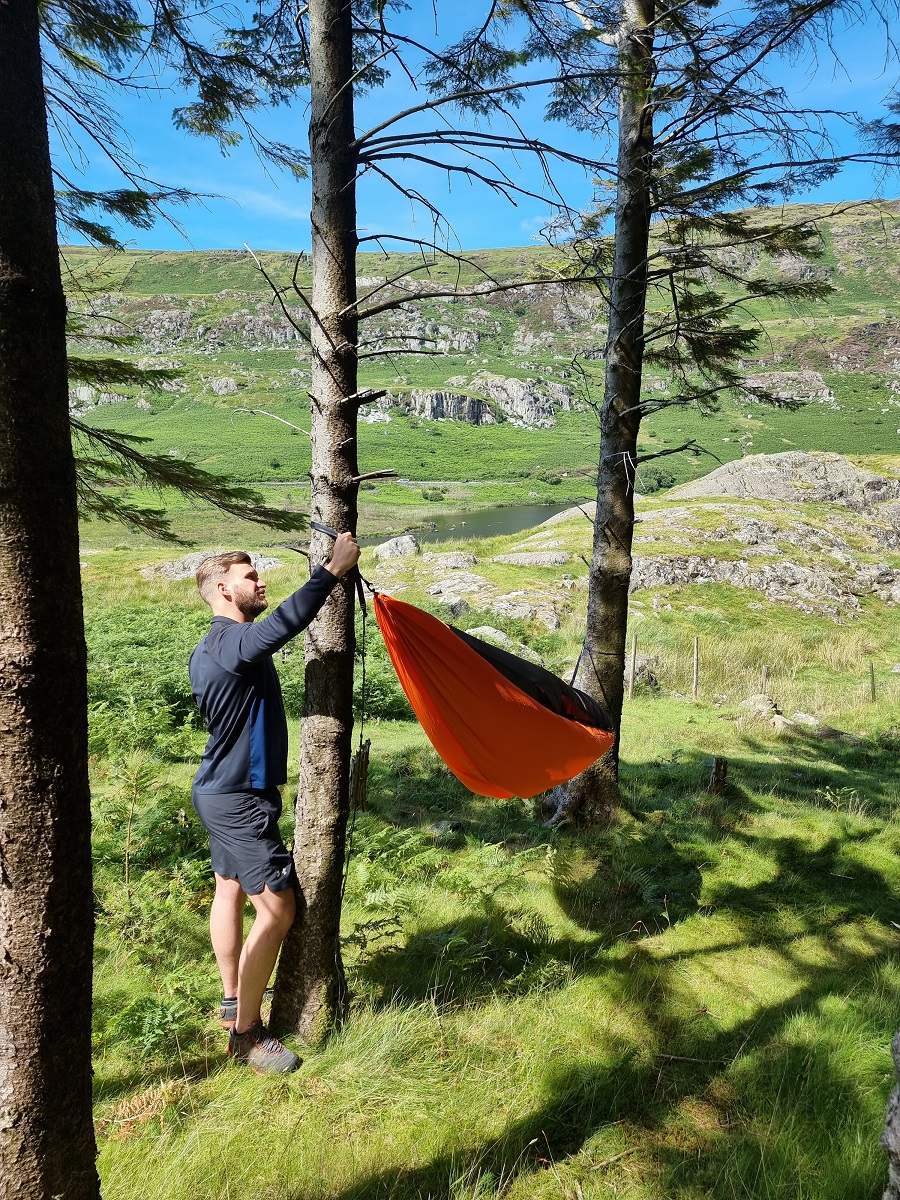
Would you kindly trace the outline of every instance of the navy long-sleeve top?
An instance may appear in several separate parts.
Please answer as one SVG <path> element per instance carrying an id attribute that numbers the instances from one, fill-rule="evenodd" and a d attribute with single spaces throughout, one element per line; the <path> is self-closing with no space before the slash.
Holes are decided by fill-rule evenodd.
<path id="1" fill-rule="evenodd" d="M 192 692 L 210 733 L 193 786 L 195 792 L 216 794 L 270 788 L 286 783 L 288 742 L 287 722 L 280 685 L 271 656 L 311 623 L 337 583 L 336 575 L 317 565 L 308 583 L 291 595 L 267 617 L 258 623 L 241 623 L 224 616 L 213 616 L 209 632 L 194 650 L 188 663 Z"/>

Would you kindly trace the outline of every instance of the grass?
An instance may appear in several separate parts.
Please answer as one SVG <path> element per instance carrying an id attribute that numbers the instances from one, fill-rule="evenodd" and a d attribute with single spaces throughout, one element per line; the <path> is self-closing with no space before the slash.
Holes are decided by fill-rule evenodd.
<path id="1" fill-rule="evenodd" d="M 662 688 L 625 703 L 623 810 L 615 826 L 587 837 L 545 829 L 526 802 L 474 798 L 447 773 L 415 724 L 373 717 L 369 811 L 357 817 L 347 883 L 343 948 L 355 1000 L 346 1026 L 287 1080 L 262 1080 L 226 1064 L 222 1034 L 209 1017 L 218 989 L 204 921 L 210 894 L 205 842 L 189 804 L 189 784 L 204 735 L 191 720 L 183 663 L 207 619 L 191 584 L 142 579 L 139 568 L 166 552 L 106 551 L 87 556 L 84 576 L 92 675 L 93 721 L 98 917 L 94 1088 L 106 1200 L 269 1200 L 513 1200 L 626 1197 L 630 1200 L 876 1200 L 886 1176 L 878 1138 L 892 1075 L 888 1044 L 897 1023 L 900 793 L 895 776 L 900 687 L 890 667 L 900 656 L 893 610 L 869 598 L 850 626 L 775 605 L 750 610 L 748 595 L 726 586 L 664 589 L 636 624 L 642 650 L 655 657 Z M 761 665 L 771 665 L 770 689 L 788 714 L 801 707 L 854 737 L 822 741 L 800 725 L 781 734 L 739 704 L 758 687 Z M 560 631 L 491 618 L 559 670 L 570 664 L 579 635 L 578 595 Z M 546 588 L 542 575 L 488 561 L 520 540 L 499 538 L 475 545 L 481 571 L 498 587 Z M 376 711 L 390 711 L 383 655 L 373 631 L 368 658 Z M 728 794 L 715 798 L 704 791 L 713 754 L 729 760 Z M 701 700 L 685 700 L 693 636 L 701 638 Z M 431 568 L 419 560 L 405 565 L 408 596 L 423 599 Z M 553 534 L 573 553 L 590 533 L 586 521 L 554 525 Z M 269 579 L 274 597 L 300 582 L 304 565 L 295 559 Z M 878 663 L 879 701 L 871 706 L 864 693 L 868 660 Z M 296 656 L 279 665 L 295 712 Z M 828 520 L 825 508 L 807 505 L 805 520 Z M 699 526 L 713 513 L 700 502 L 692 510 Z"/>
<path id="2" fill-rule="evenodd" d="M 357 818 L 348 870 L 342 948 L 355 1001 L 346 1026 L 287 1080 L 264 1080 L 229 1065 L 213 1018 L 219 985 L 205 927 L 211 886 L 205 838 L 190 806 L 190 782 L 203 741 L 184 665 L 208 618 L 192 583 L 142 578 L 141 570 L 177 553 L 107 525 L 83 530 L 84 586 L 89 646 L 97 933 L 94 1084 L 101 1172 L 106 1200 L 693 1200 L 877 1200 L 887 1171 L 877 1142 L 893 1071 L 888 1051 L 900 982 L 900 793 L 895 774 L 900 718 L 896 609 L 866 596 L 855 614 L 811 615 L 725 585 L 663 587 L 632 597 L 630 626 L 660 683 L 625 703 L 621 815 L 611 828 L 589 835 L 545 828 L 528 802 L 493 802 L 468 794 L 442 766 L 407 711 L 374 628 L 368 642 L 369 810 Z M 760 313 L 768 338 L 759 370 L 813 366 L 835 391 L 840 412 L 814 404 L 794 413 L 727 405 L 719 414 L 663 413 L 643 424 L 643 450 L 663 450 L 696 438 L 714 457 L 671 456 L 642 468 L 638 489 L 652 493 L 742 453 L 807 448 L 853 454 L 862 464 L 896 474 L 894 424 L 879 332 L 897 269 L 879 217 L 850 213 L 829 222 L 824 263 L 841 285 L 824 313 Z M 582 498 L 597 462 L 596 419 L 590 410 L 563 414 L 552 431 L 395 420 L 361 427 L 361 468 L 395 467 L 409 483 L 382 483 L 361 493 L 361 531 L 385 535 L 461 508 Z M 99 409 L 90 417 L 263 487 L 271 502 L 306 508 L 309 442 L 234 407 L 263 407 L 306 427 L 307 376 L 294 348 L 255 349 L 236 342 L 203 354 L 175 349 L 187 390 Z M 569 675 L 582 637 L 589 524 L 578 517 L 537 533 L 440 546 L 477 552 L 476 571 L 495 594 L 523 590 L 562 611 L 559 630 L 474 610 L 457 618 L 462 628 L 490 622 L 537 651 L 551 669 Z M 129 314 L 188 302 L 213 323 L 266 300 L 261 282 L 242 254 L 167 255 L 136 251 L 107 264 Z M 405 391 L 483 369 L 507 374 L 515 324 L 537 329 L 548 314 L 520 305 L 498 310 L 476 353 L 379 365 L 364 382 Z M 727 537 L 703 540 L 727 521 L 715 502 L 693 502 L 679 518 L 654 498 L 639 506 L 650 553 L 738 558 L 745 548 Z M 780 530 L 795 521 L 840 534 L 860 560 L 900 561 L 825 506 L 753 504 L 760 519 Z M 266 549 L 270 535 L 201 507 L 173 501 L 173 524 L 187 542 Z M 822 737 L 800 723 L 779 731 L 741 703 L 760 688 L 762 669 L 784 713 L 809 712 L 841 736 Z M 296 651 L 279 664 L 293 731 L 286 801 L 295 791 L 303 667 Z M 411 601 L 436 606 L 426 589 L 443 571 L 417 558 L 382 577 Z M 492 561 L 493 556 L 551 541 L 572 556 L 563 569 L 525 569 Z M 502 279 L 523 273 L 533 251 L 484 251 L 481 263 Z M 529 352 L 527 373 L 562 379 L 567 366 L 556 344 Z M 286 563 L 268 579 L 273 599 L 303 582 L 306 562 L 276 550 Z M 721 798 L 706 793 L 712 756 L 728 758 L 729 788 Z M 693 638 L 700 647 L 700 699 L 690 700 Z M 234 397 L 213 398 L 210 379 L 235 378 Z M 814 547 L 785 550 L 798 563 L 816 563 Z M 98 263 L 91 251 L 70 254 L 78 270 Z M 869 663 L 876 665 L 877 704 L 868 699 Z M 387 273 L 373 255 L 360 274 Z M 363 570 L 377 578 L 370 550 Z"/>
<path id="3" fill-rule="evenodd" d="M 516 804 L 499 813 L 455 795 L 462 844 L 436 858 L 426 822 L 447 810 L 431 805 L 438 765 L 406 730 L 399 731 L 407 771 L 399 779 L 381 772 L 351 875 L 349 923 L 368 915 L 360 865 L 373 864 L 409 893 L 400 933 L 355 958 L 352 975 L 359 999 L 347 1028 L 288 1081 L 259 1080 L 225 1066 L 220 1035 L 209 1032 L 195 1053 L 148 1070 L 99 1060 L 96 1083 L 105 1127 L 99 1164 L 107 1196 L 186 1197 L 482 1197 L 631 1196 L 876 1197 L 885 1172 L 877 1144 L 890 1071 L 886 1045 L 895 1024 L 900 961 L 889 920 L 896 912 L 900 826 L 873 759 L 818 761 L 820 775 L 844 780 L 848 767 L 871 807 L 866 816 L 818 806 L 785 770 L 786 787 L 772 777 L 771 743 L 732 748 L 733 791 L 721 802 L 700 792 L 702 734 L 677 762 L 662 762 L 674 729 L 645 701 L 630 711 L 631 745 L 639 727 L 644 735 L 625 776 L 630 808 L 618 830 L 587 844 L 549 835 Z M 127 955 L 122 953 L 100 973 L 101 1004 L 113 978 L 119 999 L 130 995 Z M 400 832 L 418 835 L 418 864 L 396 849 Z M 390 762 L 397 732 L 379 728 L 377 751 Z M 179 1083 L 173 1099 L 157 1112 L 159 1083 Z M 643 880 L 646 873 L 666 897 L 666 909 Z M 141 1096 L 149 1116 L 127 1122 Z M 500 833 L 508 836 L 492 857 L 484 849 Z M 195 954 L 204 932 L 198 916 Z"/>

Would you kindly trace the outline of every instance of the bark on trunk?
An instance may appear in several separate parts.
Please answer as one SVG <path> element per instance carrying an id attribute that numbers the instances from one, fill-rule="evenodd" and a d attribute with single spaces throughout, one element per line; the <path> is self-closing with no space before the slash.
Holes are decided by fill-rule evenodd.
<path id="1" fill-rule="evenodd" d="M 650 102 L 653 74 L 652 24 L 656 0 L 624 0 L 619 35 L 619 117 L 618 184 L 615 218 L 613 275 L 610 286 L 610 307 L 596 512 L 584 650 L 577 684 L 603 704 L 612 719 L 617 738 L 609 753 L 570 784 L 570 807 L 585 824 L 608 822 L 618 802 L 619 735 L 623 700 L 629 583 L 631 578 L 635 474 L 644 343 L 644 320 L 647 286 L 647 257 L 651 211 L 650 182 L 653 152 L 653 123 Z"/>
<path id="2" fill-rule="evenodd" d="M 99 1196 L 91 1106 L 90 1031 L 93 927 L 86 713 L 86 659 L 81 601 L 74 465 L 69 434 L 64 299 L 59 270 L 36 0 L 12 0 L 0 5 L 0 867 L 0 1198 L 90 1200 Z"/>
<path id="3" fill-rule="evenodd" d="M 357 392 L 356 254 L 357 250 L 351 7 L 347 0 L 313 0 L 309 7 L 311 78 L 310 146 L 312 189 L 312 364 L 311 369 L 312 517 L 335 529 L 355 531 L 357 518 L 356 451 L 357 409 L 345 399 Z M 354 648 L 354 597 L 351 583 L 344 581 L 307 634 L 304 714 L 294 856 L 301 893 L 298 919 L 283 949 L 276 982 L 272 1021 L 275 1028 L 293 1030 L 309 1042 L 319 1042 L 340 1018 L 346 996 L 339 938 L 342 876 L 349 802 Z M 321 534 L 313 536 L 313 561 L 325 559 L 331 545 Z"/>
<path id="4" fill-rule="evenodd" d="M 900 1030 L 894 1036 L 891 1047 L 898 1086 L 893 1089 L 888 1102 L 885 1124 L 881 1139 L 881 1144 L 888 1158 L 889 1166 L 888 1186 L 883 1195 L 883 1200 L 900 1200 Z"/>

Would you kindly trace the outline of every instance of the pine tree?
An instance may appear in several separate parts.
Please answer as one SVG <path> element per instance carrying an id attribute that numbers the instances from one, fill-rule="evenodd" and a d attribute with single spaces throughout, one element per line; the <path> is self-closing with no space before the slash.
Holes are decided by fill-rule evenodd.
<path id="1" fill-rule="evenodd" d="M 72 1200 L 94 1200 L 99 1194 L 91 1109 L 91 983 L 93 926 L 87 740 L 86 657 L 82 616 L 74 467 L 69 430 L 65 332 L 66 308 L 59 267 L 38 26 L 39 7 L 35 0 L 11 0 L 0 7 L 0 180 L 0 487 L 0 1179 L 0 1196 L 28 1200 L 64 1195 Z"/>
<path id="2" fill-rule="evenodd" d="M 525 89 L 552 84 L 555 78 L 516 77 L 529 56 L 502 43 L 513 27 L 514 10 L 486 3 L 484 21 L 452 46 L 424 45 L 389 23 L 390 10 L 380 3 L 312 0 L 300 24 L 310 67 L 309 157 L 312 185 L 312 286 L 309 294 L 294 281 L 286 289 L 271 281 L 278 298 L 293 290 L 308 307 L 311 362 L 312 517 L 334 528 L 356 531 L 358 483 L 371 475 L 360 470 L 356 441 L 358 409 L 384 393 L 358 390 L 359 360 L 383 353 L 398 357 L 410 352 L 400 338 L 374 348 L 365 338 L 365 322 L 414 299 L 482 294 L 512 288 L 488 277 L 473 291 L 428 280 L 437 266 L 465 259 L 449 252 L 447 224 L 437 202 L 403 179 L 403 164 L 411 163 L 489 187 L 511 199 L 527 192 L 502 169 L 503 157 L 512 152 L 536 157 L 551 182 L 553 159 L 565 159 L 594 169 L 591 159 L 558 148 L 522 128 L 513 114 Z M 352 582 L 347 581 L 306 638 L 306 678 L 295 857 L 301 892 L 300 914 L 281 954 L 272 1012 L 272 1024 L 316 1042 L 338 1022 L 347 1003 L 339 936 L 343 865 L 349 808 L 354 638 Z M 387 181 L 406 201 L 426 210 L 434 236 L 411 238 L 390 231 L 360 234 L 357 215 L 357 182 L 369 172 Z M 414 290 L 400 276 L 356 295 L 356 253 L 365 241 L 416 248 L 422 257 Z M 360 133 L 354 116 L 357 98 L 386 80 L 385 60 L 394 62 L 425 94 L 415 102 Z M 314 559 L 328 552 L 324 538 L 316 534 L 311 548 Z"/>
<path id="3" fill-rule="evenodd" d="M 894 4 L 864 5 L 853 0 L 766 0 L 741 8 L 706 0 L 671 5 L 649 0 L 593 4 L 570 0 L 526 0 L 533 53 L 553 56 L 565 81 L 558 86 L 550 112 L 616 149 L 616 167 L 604 179 L 613 198 L 568 230 L 568 243 L 579 277 L 590 271 L 608 306 L 604 392 L 599 408 L 600 452 L 585 644 L 577 683 L 606 707 L 618 736 L 611 752 L 571 784 L 558 817 L 577 814 L 584 823 L 608 820 L 618 802 L 618 770 L 635 494 L 641 464 L 659 456 L 637 449 L 641 421 L 657 411 L 688 405 L 710 410 L 729 394 L 772 405 L 784 402 L 743 376 L 740 365 L 759 337 L 747 302 L 793 303 L 818 301 L 831 289 L 821 279 L 781 277 L 769 266 L 775 258 L 816 259 L 822 252 L 815 224 L 783 216 L 774 206 L 836 175 L 846 161 L 889 162 L 892 151 L 864 144 L 842 153 L 828 135 L 830 113 L 804 108 L 802 98 L 770 78 L 776 62 L 830 53 L 841 29 L 863 19 L 888 21 Z M 669 389 L 656 392 L 644 373 L 650 365 L 663 374 Z M 839 114 L 846 128 L 866 132 L 857 113 Z M 701 451 L 693 442 L 676 450 Z"/>

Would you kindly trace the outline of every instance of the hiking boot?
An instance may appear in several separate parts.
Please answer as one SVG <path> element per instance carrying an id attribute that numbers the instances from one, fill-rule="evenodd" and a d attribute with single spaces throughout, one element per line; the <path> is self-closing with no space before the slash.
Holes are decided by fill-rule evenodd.
<path id="1" fill-rule="evenodd" d="M 234 1025 L 237 1017 L 237 999 L 223 999 L 220 1005 L 219 1014 L 222 1028 L 230 1031 Z"/>
<path id="2" fill-rule="evenodd" d="M 301 1061 L 295 1053 L 269 1034 L 261 1021 L 257 1021 L 244 1033 L 238 1034 L 232 1026 L 229 1037 L 228 1053 L 231 1058 L 246 1062 L 257 1074 L 282 1073 L 290 1073 L 299 1067 Z"/>

